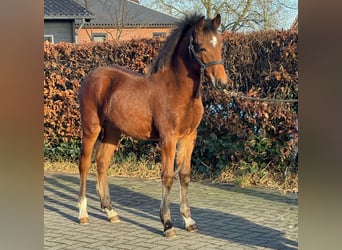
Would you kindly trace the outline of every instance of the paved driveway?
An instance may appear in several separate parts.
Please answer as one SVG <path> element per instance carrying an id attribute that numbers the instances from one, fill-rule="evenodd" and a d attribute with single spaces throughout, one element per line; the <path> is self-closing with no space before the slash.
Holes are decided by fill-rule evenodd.
<path id="1" fill-rule="evenodd" d="M 157 181 L 149 181 L 129 178 L 109 177 L 111 195 L 113 207 L 120 214 L 121 222 L 112 224 L 108 222 L 105 215 L 101 210 L 95 187 L 95 176 L 89 175 L 87 185 L 88 211 L 90 218 L 90 225 L 78 225 L 78 211 L 77 203 L 79 186 L 79 175 L 51 174 L 45 174 L 44 189 L 44 249 L 206 249 L 298 249 L 298 204 L 297 197 L 293 195 L 283 195 L 274 190 L 249 188 L 239 188 L 225 184 L 207 184 L 191 182 L 189 192 L 189 198 L 193 217 L 197 222 L 200 229 L 198 233 L 190 233 L 184 230 L 182 220 L 179 214 L 179 187 L 176 181 L 171 192 L 171 212 L 178 237 L 168 239 L 162 236 L 162 225 L 159 218 L 159 210 L 161 194 L 161 183 Z"/>

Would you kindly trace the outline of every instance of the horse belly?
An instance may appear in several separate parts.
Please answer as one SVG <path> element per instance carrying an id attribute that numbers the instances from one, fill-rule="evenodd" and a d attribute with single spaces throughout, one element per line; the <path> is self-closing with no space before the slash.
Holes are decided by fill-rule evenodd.
<path id="1" fill-rule="evenodd" d="M 118 126 L 117 127 L 125 134 L 134 138 L 144 140 L 152 138 L 153 136 L 151 123 L 147 117 L 143 117 L 143 119 L 137 119 L 134 117 L 128 117 L 119 122 L 117 122 Z"/>
<path id="2" fill-rule="evenodd" d="M 149 139 L 153 137 L 152 118 L 151 112 L 150 112 L 145 103 L 135 103 L 113 102 L 106 118 L 111 121 L 122 133 L 137 139 Z"/>

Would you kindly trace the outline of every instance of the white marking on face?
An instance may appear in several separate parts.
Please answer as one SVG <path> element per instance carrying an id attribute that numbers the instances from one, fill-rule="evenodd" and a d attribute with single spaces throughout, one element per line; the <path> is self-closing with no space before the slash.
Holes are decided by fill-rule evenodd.
<path id="1" fill-rule="evenodd" d="M 209 42 L 212 43 L 212 44 L 215 48 L 217 44 L 217 37 L 215 36 L 213 36 L 211 41 Z"/>

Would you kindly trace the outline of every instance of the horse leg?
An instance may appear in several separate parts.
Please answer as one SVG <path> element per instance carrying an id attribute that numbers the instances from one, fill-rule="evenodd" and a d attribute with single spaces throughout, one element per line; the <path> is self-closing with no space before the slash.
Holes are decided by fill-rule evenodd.
<path id="1" fill-rule="evenodd" d="M 79 204 L 78 202 L 79 208 L 79 224 L 88 224 L 89 220 L 87 210 L 86 187 L 86 181 L 87 177 L 91 164 L 91 160 L 93 148 L 96 141 L 101 130 L 100 125 L 94 126 L 86 128 L 86 127 L 83 128 L 83 132 L 82 145 L 80 159 L 79 163 L 80 183 Z"/>
<path id="2" fill-rule="evenodd" d="M 180 140 L 178 144 L 177 157 L 177 162 L 179 178 L 180 188 L 180 212 L 184 222 L 186 230 L 190 232 L 194 232 L 198 230 L 198 227 L 195 221 L 191 218 L 191 214 L 188 199 L 188 186 L 190 182 L 191 166 L 191 156 L 194 148 L 197 132 L 195 131 L 192 133 L 184 137 Z"/>
<path id="3" fill-rule="evenodd" d="M 176 147 L 176 140 L 172 134 L 162 139 L 161 143 L 162 165 L 161 173 L 162 189 L 162 197 L 160 209 L 160 218 L 164 228 L 164 234 L 166 237 L 170 237 L 177 236 L 171 220 L 170 206 L 169 195 L 170 191 L 173 184 L 174 174 L 174 162 Z"/>
<path id="4" fill-rule="evenodd" d="M 103 131 L 104 135 L 102 140 L 99 146 L 96 157 L 97 173 L 97 183 L 96 187 L 99 195 L 101 204 L 101 208 L 106 212 L 108 220 L 113 223 L 120 221 L 118 214 L 113 210 L 111 202 L 110 195 L 108 180 L 108 170 L 111 158 L 116 148 L 120 138 L 120 132 L 115 128 L 109 126 L 105 126 Z"/>

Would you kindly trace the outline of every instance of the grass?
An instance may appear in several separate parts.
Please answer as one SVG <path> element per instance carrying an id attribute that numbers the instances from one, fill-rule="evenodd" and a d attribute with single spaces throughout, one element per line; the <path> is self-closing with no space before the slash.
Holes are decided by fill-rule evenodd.
<path id="1" fill-rule="evenodd" d="M 298 174 L 289 175 L 284 178 L 280 173 L 259 172 L 249 173 L 241 173 L 241 171 L 230 169 L 223 169 L 218 176 L 207 176 L 201 173 L 194 171 L 192 173 L 192 181 L 209 181 L 215 183 L 230 183 L 242 187 L 249 187 L 254 186 L 272 188 L 280 190 L 285 193 L 288 192 L 298 192 Z M 108 172 L 108 176 L 115 176 L 146 179 L 151 180 L 160 180 L 160 175 L 161 163 L 154 163 L 147 160 L 137 160 L 136 157 L 128 157 L 128 158 L 120 161 L 119 163 L 111 162 Z M 78 164 L 71 162 L 52 162 L 46 161 L 44 164 L 44 171 L 48 173 L 57 173 L 78 174 Z M 95 162 L 93 163 L 89 172 L 91 174 L 96 174 Z"/>
<path id="2" fill-rule="evenodd" d="M 298 174 L 293 174 L 284 178 L 282 174 L 278 173 L 273 173 L 265 171 L 261 173 L 260 172 L 252 173 L 244 173 L 242 174 L 230 169 L 228 170 L 223 170 L 220 174 L 215 181 L 220 183 L 231 182 L 241 187 L 252 187 L 250 186 L 264 187 L 278 189 L 285 193 L 291 192 L 292 193 L 298 193 Z"/>
<path id="3" fill-rule="evenodd" d="M 123 160 L 119 164 L 117 163 L 111 162 L 110 166 L 108 170 L 108 176 L 116 176 L 136 178 L 140 178 L 147 179 L 151 180 L 160 179 L 160 167 L 161 167 L 159 163 L 152 163 L 146 160 L 136 160 L 134 157 Z M 79 172 L 78 167 L 78 163 L 61 161 L 55 162 L 46 161 L 44 164 L 44 170 L 49 173 L 57 173 L 78 174 Z M 89 171 L 90 174 L 96 174 L 96 166 L 93 162 Z"/>

